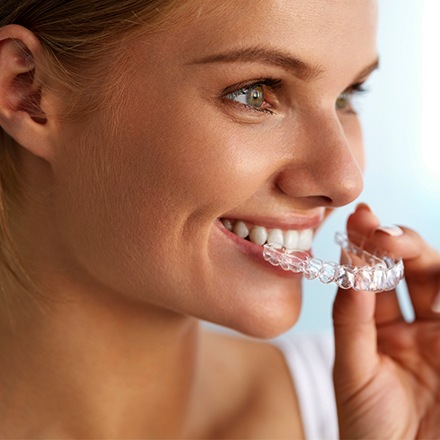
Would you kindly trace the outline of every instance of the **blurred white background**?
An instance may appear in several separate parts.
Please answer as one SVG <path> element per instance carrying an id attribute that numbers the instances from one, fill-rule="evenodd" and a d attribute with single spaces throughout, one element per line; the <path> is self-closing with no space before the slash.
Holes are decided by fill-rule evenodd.
<path id="1" fill-rule="evenodd" d="M 369 92 L 360 99 L 359 111 L 363 125 L 367 159 L 367 169 L 365 175 L 365 189 L 359 200 L 369 203 L 383 224 L 401 224 L 415 229 L 436 248 L 440 250 L 440 39 L 440 0 L 379 0 L 380 12 L 378 43 L 380 58 L 380 68 L 368 83 Z M 325 286 L 316 281 L 304 281 L 303 311 L 299 322 L 291 331 L 295 333 L 330 331 L 332 326 L 331 311 L 335 290 L 334 285 Z M 334 231 L 344 231 L 346 217 L 353 211 L 355 203 L 338 211 L 318 234 L 313 251 L 317 257 L 339 261 L 339 250 L 333 243 Z M 406 311 L 410 315 L 408 306 L 403 298 Z"/>

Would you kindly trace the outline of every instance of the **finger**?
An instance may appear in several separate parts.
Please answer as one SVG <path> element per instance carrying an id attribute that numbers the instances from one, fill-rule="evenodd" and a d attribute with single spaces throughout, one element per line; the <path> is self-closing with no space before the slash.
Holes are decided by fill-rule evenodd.
<path id="1" fill-rule="evenodd" d="M 335 342 L 335 364 L 334 375 L 335 385 L 342 394 L 344 389 L 352 389 L 366 383 L 373 376 L 378 363 L 377 346 L 377 337 L 375 319 L 376 294 L 369 292 L 339 289 L 334 302 L 333 311 L 333 319 Z M 342 256 L 340 261 L 344 263 Z"/>
<path id="2" fill-rule="evenodd" d="M 434 298 L 431 308 L 431 311 L 437 315 L 438 316 L 440 316 L 440 278 L 438 281 L 438 284 Z"/>
<path id="3" fill-rule="evenodd" d="M 375 318 L 377 326 L 382 326 L 399 322 L 405 321 L 398 298 L 396 290 L 394 290 L 375 293 L 377 294 L 376 301 Z"/>
<path id="4" fill-rule="evenodd" d="M 347 222 L 347 234 L 349 239 L 354 243 L 362 247 L 366 239 L 367 240 L 371 233 L 379 227 L 380 223 L 377 217 L 373 213 L 369 206 L 363 203 L 357 205 L 355 212 L 348 217 Z"/>
<path id="5" fill-rule="evenodd" d="M 371 236 L 371 242 L 382 249 L 387 254 L 396 256 L 400 255 L 403 259 L 405 268 L 405 276 L 416 319 L 431 319 L 439 316 L 434 307 L 439 291 L 440 281 L 440 254 L 431 247 L 414 231 L 408 228 L 400 227 L 401 234 L 390 234 L 388 229 L 381 228 L 377 229 Z"/>
<path id="6" fill-rule="evenodd" d="M 380 227 L 380 223 L 367 204 L 361 204 L 357 206 L 356 211 L 347 219 L 347 231 L 349 238 L 357 244 L 361 246 L 365 245 L 370 236 Z M 395 290 L 391 291 L 377 293 L 375 313 L 375 320 L 378 325 L 384 325 L 398 321 L 404 320 L 398 298 Z M 362 262 L 357 265 L 362 265 Z"/>

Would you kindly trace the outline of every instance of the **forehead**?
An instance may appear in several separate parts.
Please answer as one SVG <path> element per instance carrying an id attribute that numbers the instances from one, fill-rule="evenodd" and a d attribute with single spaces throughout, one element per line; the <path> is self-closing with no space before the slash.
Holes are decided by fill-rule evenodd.
<path id="1" fill-rule="evenodd" d="M 176 50 L 176 54 L 181 60 L 190 62 L 196 54 L 201 58 L 220 52 L 250 47 L 272 47 L 301 59 L 310 64 L 336 69 L 340 66 L 345 69 L 352 65 L 355 70 L 375 60 L 376 56 L 376 41 L 375 43 L 377 9 L 375 0 L 225 0 L 221 2 L 208 2 L 204 0 L 192 0 L 192 6 L 181 20 L 179 26 L 173 28 L 171 32 L 166 32 L 170 45 Z"/>

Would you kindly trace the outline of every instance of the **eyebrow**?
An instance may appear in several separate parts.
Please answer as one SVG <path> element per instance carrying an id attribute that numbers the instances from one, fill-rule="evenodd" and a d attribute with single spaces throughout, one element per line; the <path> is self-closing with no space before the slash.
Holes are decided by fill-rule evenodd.
<path id="1" fill-rule="evenodd" d="M 226 63 L 243 62 L 258 62 L 282 68 L 302 80 L 310 81 L 320 76 L 325 71 L 322 67 L 316 64 L 309 64 L 285 52 L 269 47 L 247 47 L 211 55 L 195 60 L 192 64 Z M 378 58 L 362 70 L 356 77 L 355 81 L 362 79 L 370 74 L 374 70 L 378 68 L 379 64 Z"/>
<path id="2" fill-rule="evenodd" d="M 379 68 L 379 60 L 377 57 L 373 62 L 360 71 L 356 77 L 352 82 L 356 82 L 361 81 L 367 77 L 375 70 Z"/>
<path id="3" fill-rule="evenodd" d="M 324 71 L 319 65 L 310 65 L 299 59 L 277 49 L 262 47 L 250 47 L 248 48 L 242 48 L 221 53 L 211 55 L 195 60 L 192 64 L 224 63 L 243 62 L 258 62 L 283 68 L 292 73 L 299 78 L 305 80 L 311 80 L 319 76 Z"/>

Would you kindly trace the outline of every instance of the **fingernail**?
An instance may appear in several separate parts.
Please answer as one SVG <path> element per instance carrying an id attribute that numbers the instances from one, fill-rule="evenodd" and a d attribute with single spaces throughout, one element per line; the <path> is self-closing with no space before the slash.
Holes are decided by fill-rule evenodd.
<path id="1" fill-rule="evenodd" d="M 361 202 L 363 203 L 359 203 L 356 207 L 355 211 L 361 210 L 361 209 L 369 211 L 371 214 L 372 212 L 372 210 L 368 204 Z"/>
<path id="2" fill-rule="evenodd" d="M 440 291 L 435 298 L 433 303 L 431 307 L 432 312 L 440 314 Z"/>
<path id="3" fill-rule="evenodd" d="M 376 228 L 376 231 L 380 231 L 390 236 L 395 237 L 403 235 L 404 231 L 399 227 L 395 225 L 391 225 L 393 226 L 378 226 L 380 227 Z"/>

